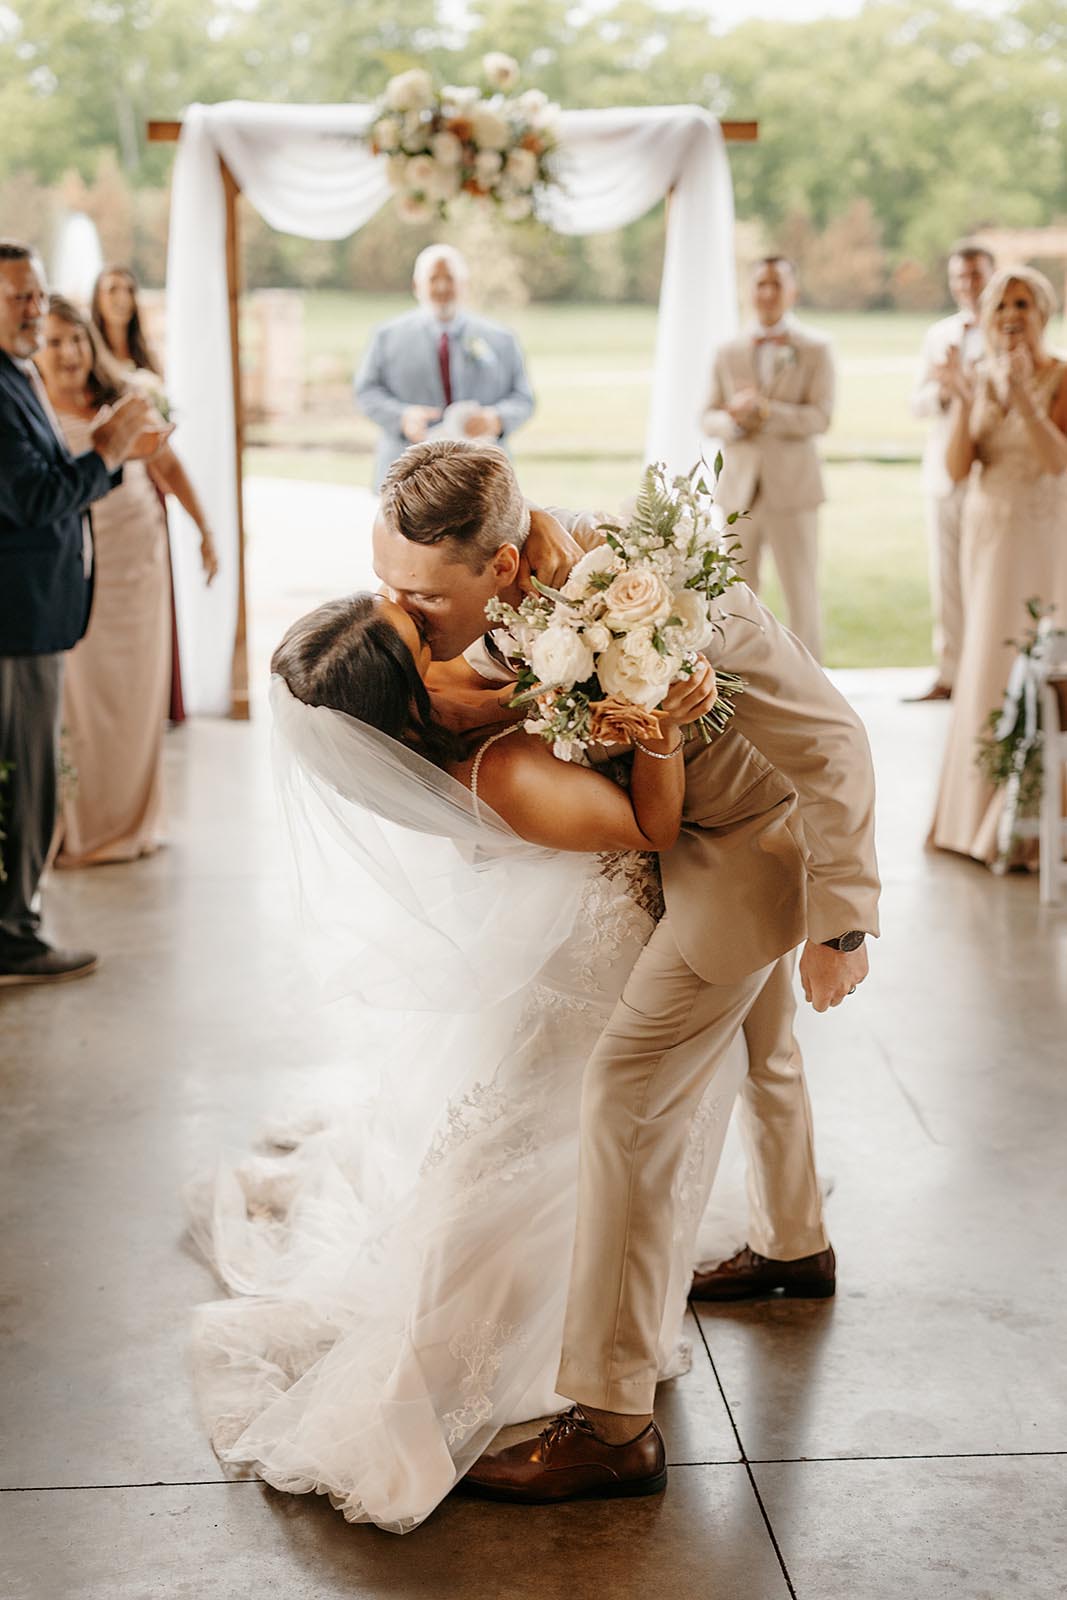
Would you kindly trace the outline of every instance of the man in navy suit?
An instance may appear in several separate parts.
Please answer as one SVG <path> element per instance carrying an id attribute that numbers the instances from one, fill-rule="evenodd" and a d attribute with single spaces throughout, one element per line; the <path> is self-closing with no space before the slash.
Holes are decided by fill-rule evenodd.
<path id="1" fill-rule="evenodd" d="M 391 463 L 411 444 L 438 434 L 433 425 L 444 421 L 444 429 L 453 436 L 503 442 L 533 413 L 534 401 L 518 340 L 509 330 L 462 308 L 469 270 L 461 253 L 449 245 L 435 244 L 422 251 L 414 264 L 413 289 L 419 308 L 377 328 L 354 384 L 358 406 L 383 429 L 375 465 L 374 487 L 378 489 Z M 445 415 L 455 405 L 452 417 Z"/>
<path id="2" fill-rule="evenodd" d="M 41 936 L 38 888 L 55 823 L 57 778 L 56 753 L 63 655 L 86 631 L 92 595 L 92 535 L 88 507 L 120 482 L 123 462 L 135 454 L 151 408 L 142 397 L 126 396 L 97 422 L 91 434 L 92 448 L 75 459 L 68 450 L 31 359 L 41 341 L 48 300 L 41 265 L 26 246 L 0 239 L 0 985 L 52 982 L 86 975 L 97 965 L 91 952 L 53 949 Z"/>

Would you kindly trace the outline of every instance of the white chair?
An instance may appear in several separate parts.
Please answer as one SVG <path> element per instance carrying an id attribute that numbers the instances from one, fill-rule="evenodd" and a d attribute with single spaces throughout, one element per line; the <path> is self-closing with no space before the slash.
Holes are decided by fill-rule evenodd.
<path id="1" fill-rule="evenodd" d="M 1041 685 L 1042 767 L 1043 776 L 1039 827 L 1040 849 L 1040 870 L 1039 891 L 1041 904 L 1058 904 L 1061 892 L 1067 885 L 1067 862 L 1063 859 L 1067 839 L 1067 819 L 1063 817 L 1064 765 L 1067 761 L 1067 675 L 1061 675 L 1063 670 L 1058 665 L 1054 675 L 1045 677 Z"/>

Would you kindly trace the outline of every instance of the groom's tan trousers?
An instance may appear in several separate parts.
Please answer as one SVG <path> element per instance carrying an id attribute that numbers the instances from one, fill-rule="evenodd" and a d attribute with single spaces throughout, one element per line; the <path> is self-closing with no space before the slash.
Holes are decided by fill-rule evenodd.
<path id="1" fill-rule="evenodd" d="M 658 1370 L 657 1349 L 670 1270 L 673 1230 L 672 1183 L 685 1151 L 691 1119 L 707 1087 L 723 1065 L 735 1034 L 744 1026 L 754 1067 L 742 1090 L 746 1136 L 749 1142 L 754 1248 L 768 1254 L 804 1255 L 825 1247 L 811 1145 L 810 1110 L 793 1033 L 792 956 L 785 957 L 733 983 L 717 985 L 700 978 L 680 955 L 668 912 L 638 960 L 620 1000 L 586 1068 L 581 1107 L 578 1221 L 557 1391 L 600 1409 L 636 1414 L 651 1413 Z M 799 1212 L 786 1240 L 769 1218 L 782 1216 L 784 1204 Z"/>

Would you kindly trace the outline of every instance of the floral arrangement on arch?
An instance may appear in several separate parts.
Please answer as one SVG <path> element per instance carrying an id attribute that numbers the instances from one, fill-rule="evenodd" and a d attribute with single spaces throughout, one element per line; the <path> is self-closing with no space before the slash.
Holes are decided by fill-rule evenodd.
<path id="1" fill-rule="evenodd" d="M 462 195 L 497 206 L 506 219 L 519 222 L 533 214 L 535 190 L 558 182 L 551 160 L 558 145 L 557 122 L 560 108 L 536 88 L 511 96 L 520 74 L 517 61 L 497 51 L 483 57 L 482 68 L 491 92 L 487 98 L 477 87 L 436 86 L 428 71 L 413 68 L 390 79 L 366 138 L 373 153 L 387 156 L 389 176 L 397 191 L 397 210 L 404 221 L 417 225 L 447 215 L 450 203 Z"/>
<path id="2" fill-rule="evenodd" d="M 662 462 L 646 468 L 632 514 L 625 525 L 603 521 L 599 529 L 605 542 L 582 556 L 560 591 L 540 585 L 515 608 L 496 598 L 488 603 L 486 615 L 502 629 L 496 640 L 518 669 L 517 695 L 510 704 L 525 709 L 524 729 L 542 736 L 561 760 L 587 762 L 587 748 L 660 736 L 657 709 L 673 682 L 692 675 L 699 657 L 722 631 L 720 600 L 741 577 L 737 563 L 739 544 L 730 531 L 740 514 L 719 511 L 701 465 L 672 479 Z M 726 728 L 744 680 L 716 667 L 717 700 L 691 731 L 708 741 Z M 722 466 L 721 453 L 713 466 L 716 481 Z"/>

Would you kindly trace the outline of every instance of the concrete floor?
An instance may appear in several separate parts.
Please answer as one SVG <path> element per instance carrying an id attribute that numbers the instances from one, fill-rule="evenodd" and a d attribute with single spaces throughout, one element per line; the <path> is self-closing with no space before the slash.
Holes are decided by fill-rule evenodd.
<path id="1" fill-rule="evenodd" d="M 837 1300 L 700 1310 L 693 1371 L 660 1392 L 673 1476 L 663 1498 L 528 1511 L 451 1500 L 407 1539 L 347 1525 L 321 1501 L 279 1495 L 252 1481 L 226 1481 L 199 1430 L 182 1366 L 189 1308 L 216 1293 L 211 1277 L 182 1246 L 179 1188 L 224 1143 L 242 1143 L 273 1106 L 321 1097 L 343 1080 L 350 1043 L 342 1013 L 308 1014 L 289 963 L 287 879 L 270 786 L 265 724 L 189 723 L 166 741 L 171 846 L 149 862 L 58 876 L 48 887 L 48 918 L 57 937 L 94 942 L 104 958 L 95 978 L 51 991 L 8 991 L 0 1001 L 2 1088 L 0 1331 L 0 1600 L 251 1600 L 255 1597 L 513 1600 L 595 1597 L 748 1600 L 1049 1600 L 1066 1592 L 1067 1408 L 1063 1124 L 1067 1086 L 1067 909 L 1041 911 L 1035 882 L 925 855 L 921 847 L 945 722 L 943 707 L 898 705 L 917 674 L 841 675 L 869 725 L 880 770 L 884 924 L 869 985 L 835 1014 L 802 1017 L 823 1170 L 835 1180 L 828 1213 L 841 1267 Z M 286 620 L 364 562 L 359 545 L 270 582 L 264 540 L 258 660 Z"/>

